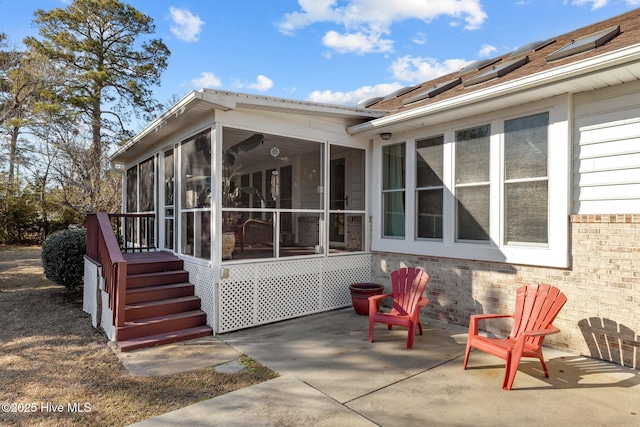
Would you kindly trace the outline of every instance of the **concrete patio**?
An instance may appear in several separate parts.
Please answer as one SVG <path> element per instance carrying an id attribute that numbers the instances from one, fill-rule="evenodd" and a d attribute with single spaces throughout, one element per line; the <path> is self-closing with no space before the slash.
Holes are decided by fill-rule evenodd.
<path id="1" fill-rule="evenodd" d="M 546 348 L 544 353 L 551 377 L 545 379 L 538 360 L 523 359 L 511 392 L 501 388 L 504 365 L 503 360 L 475 351 L 471 354 L 468 371 L 462 370 L 467 328 L 423 318 L 424 335 L 416 337 L 413 350 L 405 350 L 406 330 L 399 328 L 389 332 L 384 325 L 377 325 L 373 343 L 368 343 L 368 318 L 356 314 L 349 308 L 226 334 L 213 338 L 208 352 L 198 351 L 195 360 L 185 360 L 184 369 L 194 369 L 198 363 L 223 369 L 233 365 L 241 352 L 280 374 L 278 378 L 141 422 L 135 426 L 299 426 L 423 426 L 427 425 L 450 426 L 546 425 L 587 426 L 640 425 L 640 371 Z M 140 374 L 153 349 L 131 352 L 129 363 Z M 177 345 L 173 351 L 172 360 L 180 360 L 180 351 Z"/>

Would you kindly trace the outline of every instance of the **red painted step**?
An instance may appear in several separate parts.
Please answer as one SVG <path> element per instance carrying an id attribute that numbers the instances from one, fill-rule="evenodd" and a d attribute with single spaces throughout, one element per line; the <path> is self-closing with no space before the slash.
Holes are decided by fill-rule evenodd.
<path id="1" fill-rule="evenodd" d="M 121 341 L 130 340 L 136 338 L 178 331 L 182 329 L 186 329 L 206 325 L 206 314 L 200 310 L 192 311 L 129 321 L 125 321 L 125 325 L 117 330 L 117 336 L 118 346 Z"/>
<path id="2" fill-rule="evenodd" d="M 165 271 L 151 272 L 136 274 L 128 274 L 127 279 L 127 289 L 133 288 L 151 286 L 187 282 L 189 281 L 189 273 L 184 270 L 175 270 L 171 271 Z"/>
<path id="3" fill-rule="evenodd" d="M 184 312 L 192 311 L 200 309 L 200 298 L 192 295 L 175 298 L 166 299 L 144 302 L 128 304 L 125 307 L 125 322 L 160 316 L 162 316 Z"/>
<path id="4" fill-rule="evenodd" d="M 124 352 L 133 350 L 181 341 L 212 335 L 212 329 L 206 325 L 173 332 L 162 333 L 150 336 L 121 341 L 118 342 L 119 349 Z"/>
<path id="5" fill-rule="evenodd" d="M 194 285 L 187 283 L 173 283 L 159 286 L 150 286 L 127 289 L 126 296 L 126 303 L 129 304 L 172 298 L 176 298 L 184 296 L 194 296 Z"/>

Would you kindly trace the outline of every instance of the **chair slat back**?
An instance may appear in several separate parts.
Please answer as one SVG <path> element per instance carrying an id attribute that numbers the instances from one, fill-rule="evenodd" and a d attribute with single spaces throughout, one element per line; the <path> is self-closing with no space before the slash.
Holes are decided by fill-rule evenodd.
<path id="1" fill-rule="evenodd" d="M 545 329 L 550 326 L 567 300 L 566 296 L 557 288 L 546 284 L 533 284 L 520 287 L 517 291 L 516 296 L 516 304 L 513 328 L 509 338 L 517 339 L 521 333 L 525 331 Z M 538 346 L 544 337 L 529 337 L 525 342 Z"/>
<path id="2" fill-rule="evenodd" d="M 418 302 L 422 297 L 429 279 L 429 274 L 419 268 L 411 267 L 399 269 L 391 273 L 392 289 L 394 304 L 393 309 L 401 315 L 405 315 L 411 313 L 416 306 Z"/>

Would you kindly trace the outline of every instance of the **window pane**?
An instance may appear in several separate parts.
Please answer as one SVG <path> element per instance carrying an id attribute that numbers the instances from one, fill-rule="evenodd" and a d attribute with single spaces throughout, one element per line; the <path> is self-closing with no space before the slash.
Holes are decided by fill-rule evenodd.
<path id="1" fill-rule="evenodd" d="M 174 176 L 175 172 L 174 161 L 174 151 L 173 149 L 166 152 L 164 156 L 164 183 L 165 181 L 164 200 L 165 206 L 170 206 L 174 204 L 174 196 L 175 180 Z"/>
<path id="2" fill-rule="evenodd" d="M 182 235 L 181 253 L 187 255 L 194 255 L 194 212 L 186 212 L 181 215 L 181 237 Z"/>
<path id="3" fill-rule="evenodd" d="M 383 190 L 402 189 L 405 187 L 405 162 L 404 158 L 405 154 L 405 143 L 383 147 Z"/>
<path id="4" fill-rule="evenodd" d="M 456 180 L 456 184 L 472 183 L 477 182 L 489 182 L 489 176 L 490 135 L 490 125 L 485 125 L 479 127 L 456 132 L 455 160 Z"/>
<path id="5" fill-rule="evenodd" d="M 505 123 L 505 175 L 507 180 L 547 176 L 547 143 L 548 113 L 544 113 L 507 121 Z"/>
<path id="6" fill-rule="evenodd" d="M 457 240 L 470 240 L 489 241 L 489 185 L 484 186 L 463 187 L 457 189 L 457 197 L 458 201 L 457 208 Z"/>
<path id="7" fill-rule="evenodd" d="M 138 172 L 137 165 L 127 170 L 126 178 L 127 184 L 126 182 L 127 204 L 127 212 L 132 213 L 137 212 L 138 178 Z"/>
<path id="8" fill-rule="evenodd" d="M 546 180 L 541 181 L 510 183 L 505 185 L 506 192 L 505 233 L 505 243 L 520 242 L 548 243 L 548 185 Z"/>
<path id="9" fill-rule="evenodd" d="M 416 142 L 417 162 L 416 167 L 417 173 L 416 184 L 418 188 L 433 186 L 442 186 L 443 170 L 443 148 L 444 136 L 437 137 L 421 140 Z"/>
<path id="10" fill-rule="evenodd" d="M 211 203 L 211 190 L 210 186 L 211 180 L 211 157 L 210 134 L 208 130 L 194 138 L 183 143 L 181 155 L 182 185 L 181 196 L 182 208 L 189 209 L 199 207 L 209 207 Z"/>
<path id="11" fill-rule="evenodd" d="M 154 164 L 153 157 L 139 164 L 140 186 L 139 184 L 140 204 L 140 212 L 150 212 L 154 211 Z"/>
<path id="12" fill-rule="evenodd" d="M 442 189 L 434 190 L 422 190 L 417 192 L 417 237 L 422 238 L 431 238 L 442 239 L 443 236 L 442 231 L 443 194 Z"/>
<path id="13" fill-rule="evenodd" d="M 195 236 L 194 235 L 195 256 L 204 259 L 210 259 L 211 255 L 210 248 L 211 250 L 210 214 L 210 211 L 203 211 L 199 212 L 195 212 L 195 222 L 194 226 Z"/>
<path id="14" fill-rule="evenodd" d="M 365 210 L 365 151 L 361 149 L 351 148 L 332 145 L 330 150 L 331 154 L 330 168 L 331 172 L 330 179 L 330 209 L 335 210 Z"/>
<path id="15" fill-rule="evenodd" d="M 383 193 L 384 214 L 383 233 L 384 236 L 397 237 L 404 237 L 405 233 L 405 208 L 404 191 L 397 191 Z"/>

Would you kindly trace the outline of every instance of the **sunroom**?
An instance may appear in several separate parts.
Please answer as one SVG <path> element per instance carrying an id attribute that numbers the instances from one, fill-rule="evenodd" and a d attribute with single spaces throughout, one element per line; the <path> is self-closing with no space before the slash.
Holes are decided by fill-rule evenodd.
<path id="1" fill-rule="evenodd" d="M 348 135 L 345 128 L 384 115 L 379 111 L 207 90 L 189 94 L 115 153 L 110 159 L 123 173 L 123 213 L 118 215 L 121 240 L 129 252 L 168 252 L 181 259 L 207 318 L 206 323 L 218 333 L 347 306 L 351 303 L 348 284 L 370 280 L 370 227 L 367 184 L 371 158 L 371 140 Z"/>

